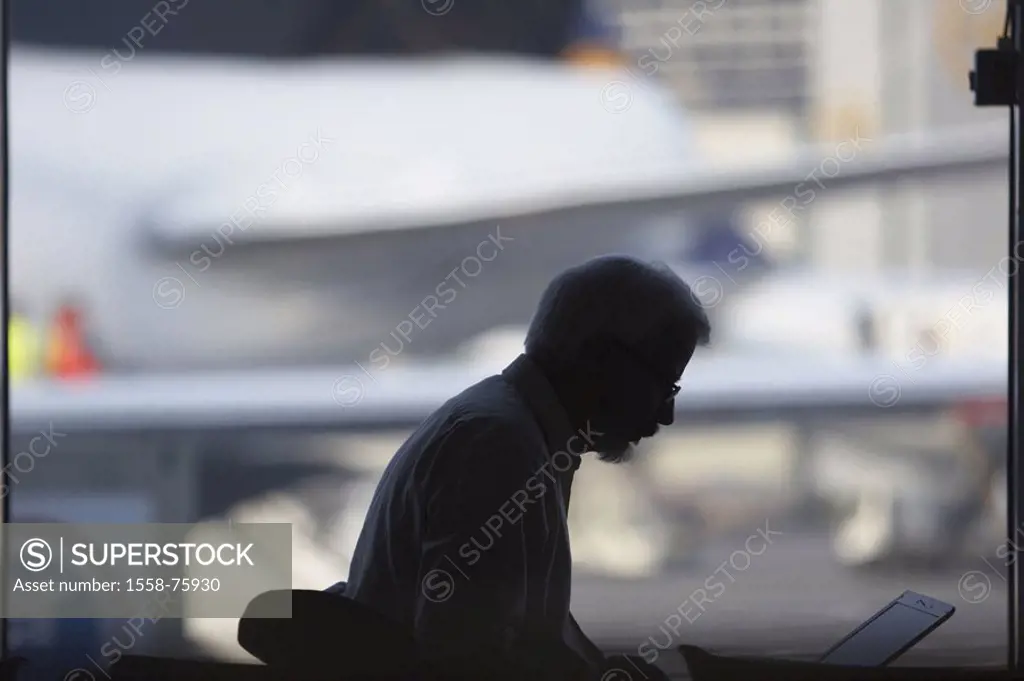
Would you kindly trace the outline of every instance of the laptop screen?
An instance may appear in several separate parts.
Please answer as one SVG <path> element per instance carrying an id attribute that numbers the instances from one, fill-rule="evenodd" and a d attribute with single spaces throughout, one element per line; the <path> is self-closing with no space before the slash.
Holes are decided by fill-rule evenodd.
<path id="1" fill-rule="evenodd" d="M 931 614 L 896 603 L 825 656 L 821 661 L 830 664 L 856 666 L 877 666 L 883 664 L 936 622 L 937 618 Z"/>

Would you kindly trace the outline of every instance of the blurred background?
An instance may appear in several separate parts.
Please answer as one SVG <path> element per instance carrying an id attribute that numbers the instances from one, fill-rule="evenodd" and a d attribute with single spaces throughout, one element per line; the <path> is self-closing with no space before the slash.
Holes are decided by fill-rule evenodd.
<path id="1" fill-rule="evenodd" d="M 1006 221 L 1005 112 L 973 109 L 966 76 L 975 47 L 994 44 L 1006 9 L 1002 0 L 519 0 L 515 2 L 447 0 L 106 0 L 101 8 L 68 0 L 11 0 L 10 361 L 14 434 L 4 479 L 14 522 L 192 522 L 204 519 L 293 523 L 294 586 L 320 589 L 344 578 L 370 496 L 384 465 L 414 426 L 443 401 L 516 357 L 537 296 L 555 273 L 594 255 L 617 252 L 666 261 L 692 284 L 713 315 L 715 342 L 684 377 L 676 422 L 626 467 L 586 463 L 576 477 L 571 518 L 576 619 L 606 649 L 646 654 L 684 641 L 736 652 L 814 657 L 902 591 L 910 588 L 957 605 L 957 615 L 903 659 L 914 663 L 1004 663 L 1006 648 L 1005 409 L 1007 294 Z M 122 621 L 12 620 L 9 644 L 41 670 L 102 669 L 125 652 L 249 660 L 235 642 L 235 620 L 161 620 L 133 633 Z M 917 172 L 883 172 L 929 154 L 935 159 Z M 847 186 L 854 169 L 873 163 L 878 177 Z M 660 652 L 656 663 L 677 671 L 675 653 Z"/>

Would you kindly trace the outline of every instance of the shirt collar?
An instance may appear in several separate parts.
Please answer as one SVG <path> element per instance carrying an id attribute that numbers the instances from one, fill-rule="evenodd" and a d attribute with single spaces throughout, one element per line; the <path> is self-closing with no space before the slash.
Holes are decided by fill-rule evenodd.
<path id="1" fill-rule="evenodd" d="M 502 376 L 519 391 L 544 433 L 546 445 L 550 456 L 559 451 L 565 451 L 571 454 L 572 466 L 571 470 L 575 471 L 580 465 L 581 457 L 570 451 L 572 437 L 578 435 L 549 381 L 534 361 L 522 354 L 503 370 Z"/>

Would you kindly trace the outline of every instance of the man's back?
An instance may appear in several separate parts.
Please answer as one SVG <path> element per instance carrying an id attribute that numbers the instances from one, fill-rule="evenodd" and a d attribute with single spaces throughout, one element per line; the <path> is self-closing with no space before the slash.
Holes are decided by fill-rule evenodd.
<path id="1" fill-rule="evenodd" d="M 547 402 L 537 399 L 536 372 L 523 357 L 501 375 L 488 378 L 450 400 L 431 416 L 409 437 L 388 465 L 377 488 L 355 551 L 345 595 L 377 610 L 413 632 L 421 649 L 430 657 L 458 656 L 469 650 L 507 654 L 530 641 L 550 641 L 560 647 L 568 618 L 571 576 L 565 494 L 572 474 L 552 468 L 550 454 L 553 431 L 564 443 L 570 428 L 566 419 L 553 419 Z"/>

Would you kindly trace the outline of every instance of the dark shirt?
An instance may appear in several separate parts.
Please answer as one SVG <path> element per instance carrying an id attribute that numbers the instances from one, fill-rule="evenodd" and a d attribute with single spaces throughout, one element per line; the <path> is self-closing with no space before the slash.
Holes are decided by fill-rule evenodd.
<path id="1" fill-rule="evenodd" d="M 570 614 L 571 562 L 567 517 L 570 486 L 586 442 L 586 433 L 576 433 L 546 378 L 529 358 L 522 355 L 499 375 L 487 378 L 448 401 L 421 424 L 392 458 L 379 482 L 353 556 L 345 595 L 375 609 L 410 629 L 425 656 L 443 658 L 476 650 L 517 657 L 536 640 L 552 644 L 599 675 L 604 656 L 581 632 Z"/>

